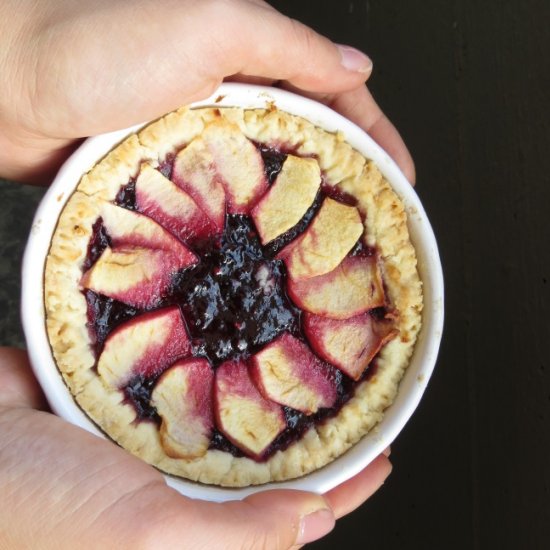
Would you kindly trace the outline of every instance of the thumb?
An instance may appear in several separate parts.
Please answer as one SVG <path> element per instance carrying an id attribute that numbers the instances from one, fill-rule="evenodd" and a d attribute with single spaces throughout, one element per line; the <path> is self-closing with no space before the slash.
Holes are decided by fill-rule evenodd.
<path id="1" fill-rule="evenodd" d="M 154 521 L 148 520 L 148 526 L 155 525 L 155 530 L 146 529 L 146 536 L 150 538 L 151 546 L 160 541 L 163 548 L 223 548 L 227 550 L 239 550 L 243 548 L 261 548 L 267 550 L 283 550 L 319 539 L 333 529 L 335 522 L 335 516 L 323 496 L 302 491 L 288 490 L 271 490 L 255 494 L 241 501 L 215 503 L 184 498 L 174 492 L 161 489 L 157 486 L 147 488 L 148 515 L 152 509 L 163 510 Z"/>
<path id="2" fill-rule="evenodd" d="M 273 490 L 256 494 L 249 497 L 242 503 L 242 512 L 246 513 L 251 509 L 256 511 L 264 518 L 253 536 L 260 542 L 266 541 L 265 548 L 287 548 L 296 544 L 305 544 L 317 540 L 331 531 L 335 524 L 335 518 L 333 513 L 323 496 L 301 491 L 281 490 Z"/>
<path id="3" fill-rule="evenodd" d="M 217 17 L 223 17 L 227 40 L 223 44 L 226 55 L 221 55 L 215 43 L 201 44 L 201 54 L 210 60 L 208 66 L 212 77 L 227 76 L 238 74 L 264 78 L 273 81 L 280 80 L 287 81 L 297 88 L 313 92 L 338 92 L 353 89 L 366 81 L 372 70 L 372 62 L 367 55 L 350 46 L 337 44 L 298 21 L 286 16 L 267 5 L 257 5 L 251 6 L 248 2 L 231 5 L 232 17 L 217 10 Z"/>

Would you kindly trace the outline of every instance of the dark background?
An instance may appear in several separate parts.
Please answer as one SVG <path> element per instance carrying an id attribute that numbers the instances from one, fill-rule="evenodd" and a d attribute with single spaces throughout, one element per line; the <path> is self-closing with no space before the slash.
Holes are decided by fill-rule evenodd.
<path id="1" fill-rule="evenodd" d="M 369 86 L 387 114 L 399 128 L 416 161 L 419 192 L 432 221 L 440 247 L 446 282 L 446 326 L 438 364 L 422 404 L 393 447 L 394 471 L 380 492 L 361 508 L 339 522 L 333 533 L 310 548 L 445 549 L 544 549 L 550 547 L 550 321 L 550 250 L 550 114 L 550 0 L 436 0 L 304 1 L 271 1 L 276 8 L 306 23 L 336 41 L 356 46 L 373 57 L 375 68 Z M 0 181 L 0 308 L 0 344 L 23 345 L 19 321 L 19 263 L 34 209 L 44 191 Z"/>

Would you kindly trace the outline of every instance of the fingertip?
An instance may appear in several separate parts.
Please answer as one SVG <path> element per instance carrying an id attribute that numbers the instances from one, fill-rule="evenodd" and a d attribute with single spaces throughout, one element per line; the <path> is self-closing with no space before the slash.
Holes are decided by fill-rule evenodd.
<path id="1" fill-rule="evenodd" d="M 288 542 L 289 546 L 309 543 L 322 537 L 333 529 L 336 521 L 335 515 L 324 496 L 309 492 L 293 490 L 271 490 L 252 495 L 246 498 L 245 502 L 252 506 L 254 511 L 265 517 L 270 517 L 279 538 Z"/>
<path id="2" fill-rule="evenodd" d="M 335 44 L 335 45 L 339 52 L 341 57 L 341 65 L 348 71 L 360 73 L 366 76 L 371 74 L 373 67 L 373 62 L 366 54 L 351 46 L 340 44 Z"/>
<path id="3" fill-rule="evenodd" d="M 332 511 L 328 509 L 323 509 L 313 512 L 301 518 L 296 540 L 296 544 L 306 544 L 318 540 L 330 532 L 334 528 L 336 520 Z"/>
<path id="4" fill-rule="evenodd" d="M 390 453 L 386 454 L 384 453 L 376 459 L 380 465 L 380 474 L 379 474 L 381 481 L 380 486 L 384 483 L 391 473 L 393 469 L 393 465 L 389 457 Z"/>
<path id="5" fill-rule="evenodd" d="M 412 157 L 404 141 L 399 132 L 389 119 L 382 113 L 377 119 L 367 130 L 369 134 L 389 155 L 393 159 L 409 182 L 414 186 L 416 178 L 415 165 Z"/>
<path id="6" fill-rule="evenodd" d="M 334 93 L 353 89 L 366 81 L 372 70 L 372 62 L 366 54 L 349 45 L 337 44 L 303 23 L 272 9 L 261 12 L 261 25 L 255 20 L 259 13 L 249 13 L 246 17 L 252 17 L 253 24 L 247 26 L 247 39 L 239 42 L 240 64 L 235 72 L 278 81 L 287 81 L 297 88 L 311 92 L 327 92 Z M 251 42 L 259 43 L 260 47 L 253 49 L 248 48 Z"/>
<path id="7" fill-rule="evenodd" d="M 358 474 L 341 485 L 330 491 L 325 496 L 336 517 L 339 518 L 349 513 L 354 510 L 362 504 L 369 498 L 383 485 L 393 469 L 392 463 L 384 454 L 380 454 L 377 458 L 370 463 L 367 467 Z"/>

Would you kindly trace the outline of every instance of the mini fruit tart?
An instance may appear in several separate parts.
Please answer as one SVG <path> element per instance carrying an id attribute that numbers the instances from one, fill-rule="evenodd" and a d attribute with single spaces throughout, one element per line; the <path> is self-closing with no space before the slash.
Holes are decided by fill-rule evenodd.
<path id="1" fill-rule="evenodd" d="M 296 478 L 314 471 L 337 458 L 377 425 L 395 396 L 413 350 L 421 322 L 422 290 L 403 206 L 375 165 L 348 145 L 339 134 L 330 133 L 301 118 L 277 109 L 204 108 L 174 111 L 127 138 L 84 175 L 62 211 L 50 247 L 45 270 L 45 303 L 49 341 L 60 372 L 79 406 L 113 441 L 166 473 L 209 484 L 238 487 Z"/>

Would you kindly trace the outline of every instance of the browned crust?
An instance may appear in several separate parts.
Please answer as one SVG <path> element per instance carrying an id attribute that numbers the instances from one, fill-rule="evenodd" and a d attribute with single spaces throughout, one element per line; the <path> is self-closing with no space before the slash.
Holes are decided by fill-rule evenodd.
<path id="1" fill-rule="evenodd" d="M 205 483 L 237 487 L 296 478 L 324 466 L 343 453 L 376 426 L 397 393 L 398 385 L 411 356 L 421 322 L 422 298 L 421 283 L 417 272 L 415 252 L 409 238 L 405 208 L 375 165 L 345 143 L 340 135 L 327 132 L 298 117 L 276 110 L 245 110 L 238 108 L 206 109 L 179 109 L 126 139 L 83 177 L 61 214 L 47 260 L 45 279 L 45 302 L 48 334 L 55 359 L 65 381 L 81 407 L 104 432 L 126 449 L 165 472 Z M 86 325 L 86 303 L 79 286 L 88 243 L 102 201 L 113 201 L 121 186 L 137 174 L 141 160 L 159 163 L 170 153 L 183 147 L 203 131 L 205 126 L 217 121 L 236 123 L 246 136 L 258 142 L 282 142 L 295 149 L 298 155 L 315 155 L 328 183 L 356 197 L 365 219 L 366 241 L 380 250 L 381 265 L 391 305 L 399 312 L 397 323 L 400 335 L 385 346 L 379 356 L 376 376 L 358 386 L 355 395 L 334 418 L 308 431 L 302 439 L 261 463 L 213 449 L 197 460 L 175 459 L 164 453 L 156 426 L 146 422 L 135 422 L 134 408 L 122 403 L 122 393 L 106 386 L 93 370 L 94 358 Z"/>

